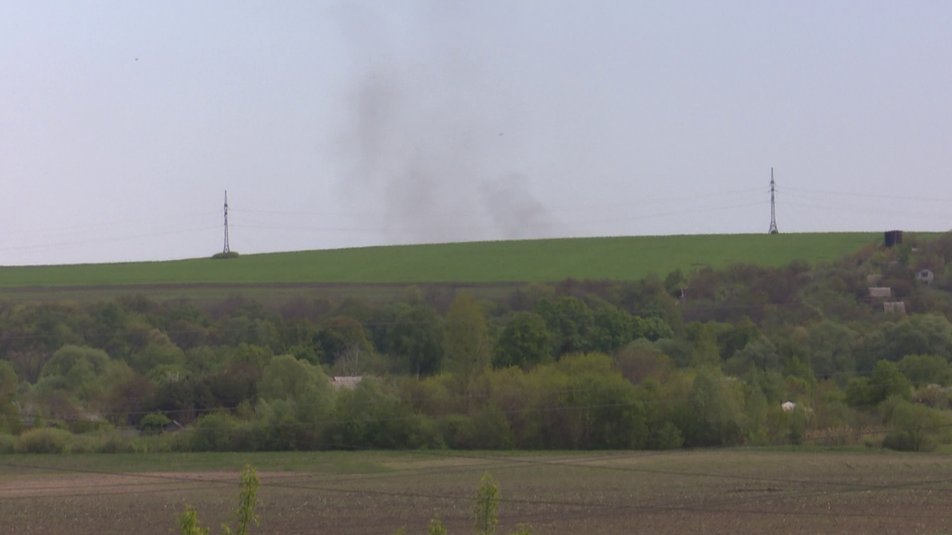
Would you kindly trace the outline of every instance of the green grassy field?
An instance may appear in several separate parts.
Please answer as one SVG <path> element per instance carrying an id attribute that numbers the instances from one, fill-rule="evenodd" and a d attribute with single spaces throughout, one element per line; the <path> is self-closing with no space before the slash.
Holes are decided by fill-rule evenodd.
<path id="1" fill-rule="evenodd" d="M 473 495 L 483 473 L 492 473 L 500 487 L 500 533 L 509 533 L 518 522 L 529 523 L 535 534 L 632 534 L 784 533 L 789 534 L 948 533 L 952 527 L 952 460 L 945 454 L 907 454 L 871 451 L 720 450 L 663 452 L 462 452 L 440 451 L 70 455 L 0 455 L 0 514 L 5 532 L 22 534 L 65 533 L 76 535 L 112 533 L 163 534 L 175 532 L 175 518 L 186 502 L 196 506 L 205 525 L 217 526 L 226 521 L 238 498 L 238 471 L 247 462 L 257 467 L 262 481 L 259 493 L 261 526 L 252 533 L 313 533 L 339 535 L 393 534 L 401 526 L 410 534 L 425 534 L 428 519 L 440 516 L 453 533 L 472 533 Z"/>
<path id="2" fill-rule="evenodd" d="M 162 262 L 16 267 L 0 267 L 0 288 L 126 285 L 232 284 L 241 285 L 296 283 L 424 283 L 467 282 L 478 283 L 558 281 L 566 278 L 636 280 L 653 273 L 662 276 L 675 269 L 690 270 L 703 266 L 717 268 L 738 262 L 778 267 L 798 259 L 813 263 L 833 260 L 859 248 L 882 240 L 879 233 L 828 233 L 823 234 L 739 235 L 709 235 L 559 239 L 378 247 L 250 255 L 228 260 L 197 259 Z"/>

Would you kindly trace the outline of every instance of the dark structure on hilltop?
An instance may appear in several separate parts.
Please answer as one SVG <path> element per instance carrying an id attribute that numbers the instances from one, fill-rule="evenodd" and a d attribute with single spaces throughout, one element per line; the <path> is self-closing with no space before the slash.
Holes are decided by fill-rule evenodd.
<path id="1" fill-rule="evenodd" d="M 903 232 L 900 230 L 892 230 L 884 232 L 884 245 L 887 247 L 892 247 L 897 245 L 901 245 L 903 241 Z"/>
<path id="2" fill-rule="evenodd" d="M 779 232 L 776 221 L 775 202 L 775 183 L 774 179 L 773 168 L 771 168 L 770 194 L 771 208 L 771 219 L 768 234 L 779 234 Z"/>

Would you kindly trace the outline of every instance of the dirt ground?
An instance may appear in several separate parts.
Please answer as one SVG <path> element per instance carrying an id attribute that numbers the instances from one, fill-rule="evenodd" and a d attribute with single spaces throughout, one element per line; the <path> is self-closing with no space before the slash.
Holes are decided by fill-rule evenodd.
<path id="1" fill-rule="evenodd" d="M 483 473 L 489 472 L 498 480 L 501 494 L 499 533 L 508 533 L 518 522 L 528 523 L 535 534 L 626 533 L 680 534 L 741 533 L 935 534 L 952 532 L 952 458 L 940 455 L 706 452 L 628 453 L 498 456 L 491 454 L 421 456 L 419 462 L 394 462 L 388 470 L 372 473 L 281 471 L 260 471 L 260 526 L 251 532 L 274 534 L 391 534 L 403 526 L 408 534 L 425 533 L 429 518 L 441 517 L 452 533 L 470 533 L 474 492 Z M 238 471 L 105 473 L 59 470 L 47 472 L 37 470 L 0 474 L 0 520 L 3 534 L 176 534 L 176 518 L 187 502 L 197 508 L 203 524 L 218 529 L 237 504 Z"/>

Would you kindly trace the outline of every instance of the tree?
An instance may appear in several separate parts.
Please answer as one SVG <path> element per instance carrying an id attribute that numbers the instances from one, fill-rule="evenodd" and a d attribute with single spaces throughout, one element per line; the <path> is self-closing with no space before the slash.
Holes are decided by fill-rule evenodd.
<path id="1" fill-rule="evenodd" d="M 0 432 L 5 432 L 10 433 L 18 430 L 19 426 L 19 415 L 15 404 L 17 391 L 18 380 L 12 365 L 5 361 L 0 361 Z"/>
<path id="2" fill-rule="evenodd" d="M 952 381 L 952 367 L 946 359 L 937 355 L 908 355 L 898 362 L 898 366 L 903 375 L 910 380 L 913 385 L 917 387 L 929 384 L 937 384 L 943 386 L 950 384 Z"/>
<path id="3" fill-rule="evenodd" d="M 930 451 L 936 447 L 939 435 L 948 424 L 948 419 L 943 412 L 919 404 L 911 403 L 905 400 L 897 399 L 888 416 L 889 432 L 883 441 L 883 447 L 899 450 L 912 451 Z"/>
<path id="4" fill-rule="evenodd" d="M 317 367 L 289 355 L 281 355 L 272 358 L 270 362 L 265 366 L 258 384 L 258 394 L 264 400 L 282 399 L 297 400 L 302 399 L 309 393 L 313 391 L 329 393 L 331 388 L 327 376 Z"/>
<path id="5" fill-rule="evenodd" d="M 434 518 L 429 522 L 428 527 L 428 535 L 447 535 L 447 530 L 445 526 L 441 520 Z"/>
<path id="6" fill-rule="evenodd" d="M 870 386 L 873 392 L 873 398 L 878 402 L 886 399 L 892 396 L 897 396 L 904 399 L 908 399 L 911 394 L 911 385 L 909 381 L 902 373 L 896 363 L 883 360 L 877 363 L 870 377 Z"/>
<path id="7" fill-rule="evenodd" d="M 222 535 L 247 535 L 249 529 L 252 524 L 258 525 L 259 520 L 255 511 L 257 506 L 257 493 L 260 483 L 255 469 L 247 464 L 240 475 L 240 486 L 241 490 L 237 508 L 235 512 L 236 525 L 235 532 L 227 525 L 222 526 Z M 192 506 L 186 505 L 185 510 L 179 517 L 179 527 L 182 535 L 208 535 L 210 530 L 202 527 L 199 523 L 197 512 Z"/>
<path id="8" fill-rule="evenodd" d="M 932 314 L 916 314 L 907 317 L 896 323 L 887 327 L 884 331 L 885 344 L 882 350 L 881 358 L 896 361 L 906 355 L 913 354 L 923 354 L 948 355 L 952 354 L 952 324 L 943 316 Z"/>
<path id="9" fill-rule="evenodd" d="M 741 406 L 727 379 L 717 369 L 707 368 L 700 368 L 695 377 L 689 397 L 689 406 L 691 410 L 690 425 L 684 428 L 686 444 L 690 446 L 715 446 L 735 444 L 740 440 L 742 428 L 740 422 Z"/>
<path id="10" fill-rule="evenodd" d="M 829 378 L 839 374 L 850 373 L 856 369 L 855 352 L 857 333 L 845 325 L 828 320 L 807 326 L 808 332 L 806 343 L 806 349 L 811 367 L 818 378 Z"/>
<path id="11" fill-rule="evenodd" d="M 610 353 L 623 346 L 635 338 L 635 320 L 630 314 L 606 302 L 597 302 L 593 307 L 593 323 L 592 342 L 594 350 L 606 353 Z"/>
<path id="12" fill-rule="evenodd" d="M 565 375 L 564 392 L 558 396 L 564 410 L 557 416 L 561 421 L 560 436 L 567 442 L 557 445 L 581 449 L 634 449 L 646 447 L 648 439 L 647 417 L 643 401 L 639 397 L 635 387 L 613 368 L 611 358 L 603 354 L 591 353 L 567 357 L 554 366 Z"/>
<path id="13" fill-rule="evenodd" d="M 447 313 L 443 342 L 444 353 L 449 369 L 459 377 L 467 389 L 475 377 L 489 369 L 491 362 L 491 349 L 486 318 L 478 302 L 469 293 L 459 293 L 453 301 Z"/>
<path id="14" fill-rule="evenodd" d="M 846 391 L 847 402 L 854 407 L 871 407 L 880 403 L 893 395 L 903 399 L 909 399 L 912 390 L 910 382 L 902 373 L 896 363 L 885 360 L 880 360 L 876 364 L 869 378 L 861 377 L 854 378 L 849 381 Z"/>
<path id="15" fill-rule="evenodd" d="M 767 337 L 761 336 L 753 339 L 725 362 L 725 372 L 731 374 L 740 376 L 751 370 L 755 370 L 762 373 L 779 369 L 780 357 L 774 344 Z"/>
<path id="16" fill-rule="evenodd" d="M 526 369 L 550 359 L 550 339 L 544 319 L 538 313 L 523 311 L 518 311 L 512 315 L 500 334 L 495 347 L 493 359 L 493 366 L 498 367 L 516 366 Z"/>
<path id="17" fill-rule="evenodd" d="M 499 488 L 494 478 L 489 473 L 484 473 L 481 479 L 479 487 L 476 494 L 476 504 L 474 510 L 474 519 L 477 535 L 495 535 L 498 519 Z"/>
<path id="18" fill-rule="evenodd" d="M 336 316 L 324 322 L 314 339 L 315 345 L 319 346 L 323 362 L 329 365 L 333 365 L 340 360 L 355 357 L 359 359 L 359 355 L 363 353 L 368 355 L 373 352 L 373 345 L 369 338 L 369 334 L 362 323 L 356 319 L 348 316 Z"/>
<path id="19" fill-rule="evenodd" d="M 537 304 L 537 311 L 543 318 L 552 337 L 553 354 L 558 357 L 564 354 L 590 350 L 593 344 L 591 338 L 594 322 L 594 316 L 588 306 L 578 298 L 567 296 L 563 296 L 552 299 L 544 299 Z"/>
<path id="20" fill-rule="evenodd" d="M 81 346 L 67 345 L 58 350 L 43 368 L 36 386 L 37 391 L 59 390 L 80 401 L 89 402 L 100 398 L 105 392 L 107 387 L 113 384 L 123 376 L 131 375 L 131 372 L 123 362 L 112 361 L 106 353 L 97 349 Z"/>
<path id="21" fill-rule="evenodd" d="M 632 316 L 633 330 L 632 339 L 645 338 L 651 341 L 655 341 L 664 338 L 674 338 L 674 331 L 662 317 L 654 316 Z"/>
<path id="22" fill-rule="evenodd" d="M 440 319 L 430 307 L 420 303 L 411 304 L 400 303 L 397 308 L 389 330 L 387 332 L 387 346 L 392 354 L 401 358 L 406 364 L 409 371 L 417 376 L 428 375 L 438 372 L 442 366 L 444 354 L 442 349 L 443 329 Z"/>
<path id="23" fill-rule="evenodd" d="M 132 354 L 129 359 L 131 366 L 140 373 L 147 374 L 156 367 L 164 365 L 185 366 L 186 358 L 184 352 L 179 348 L 163 333 L 155 328 L 150 333 L 148 343 L 141 349 Z"/>

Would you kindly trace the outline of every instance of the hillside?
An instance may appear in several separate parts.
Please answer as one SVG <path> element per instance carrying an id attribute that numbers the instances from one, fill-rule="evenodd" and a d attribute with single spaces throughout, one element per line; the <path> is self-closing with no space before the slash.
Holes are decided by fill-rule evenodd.
<path id="1" fill-rule="evenodd" d="M 394 246 L 247 255 L 228 260 L 196 259 L 160 262 L 14 267 L 0 267 L 0 288 L 125 285 L 233 284 L 248 285 L 283 283 L 380 283 L 457 282 L 490 283 L 510 281 L 537 282 L 561 280 L 565 278 L 635 280 L 652 273 L 662 275 L 676 269 L 689 270 L 702 266 L 717 268 L 736 263 L 777 266 L 799 259 L 810 263 L 829 261 L 881 239 L 879 233 L 827 233 L 823 234 L 739 235 L 695 235 L 648 237 L 584 238 Z"/>

